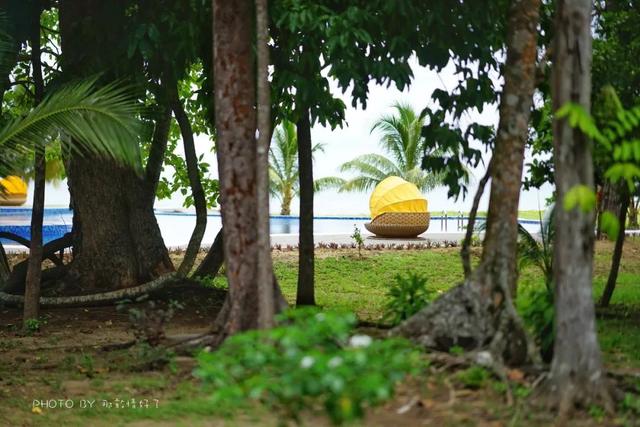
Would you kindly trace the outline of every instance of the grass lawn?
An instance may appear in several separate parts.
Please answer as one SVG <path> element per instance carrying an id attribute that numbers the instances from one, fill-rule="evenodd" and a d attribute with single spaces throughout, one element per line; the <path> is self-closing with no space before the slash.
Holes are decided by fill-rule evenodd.
<path id="1" fill-rule="evenodd" d="M 249 407 L 231 421 L 226 420 L 225 408 L 213 406 L 191 374 L 196 362 L 191 357 L 175 357 L 167 367 L 156 369 L 138 369 L 134 363 L 148 356 L 143 352 L 127 350 L 105 353 L 98 346 L 115 340 L 113 335 L 104 336 L 104 331 L 124 327 L 127 316 L 116 315 L 106 320 L 91 312 L 79 310 L 73 314 L 73 320 L 83 316 L 95 322 L 92 332 L 86 330 L 64 335 L 65 325 L 51 321 L 35 337 L 17 337 L 6 324 L 0 325 L 0 425 L 69 425 L 204 426 L 233 425 L 240 426 L 277 425 L 279 420 L 261 408 Z M 383 316 L 388 286 L 397 274 L 412 272 L 424 275 L 433 290 L 443 292 L 463 278 L 458 248 L 421 250 L 365 250 L 361 259 L 355 250 L 318 250 L 316 264 L 316 296 L 318 304 L 327 309 L 351 310 L 366 322 L 380 322 Z M 471 390 L 447 372 L 430 371 L 426 376 L 402 383 L 396 396 L 387 405 L 371 410 L 366 425 L 452 425 L 496 425 L 548 425 L 549 419 L 527 409 L 525 403 L 528 392 L 525 386 L 516 386 L 516 404 L 508 408 L 504 403 L 504 389 L 499 381 L 489 379 Z M 609 311 L 600 313 L 598 321 L 599 337 L 607 366 L 615 371 L 640 374 L 640 239 L 629 239 L 626 245 L 617 288 Z M 297 251 L 274 251 L 275 270 L 286 298 L 291 302 L 295 300 Z M 159 407 L 150 409 L 78 408 L 82 398 L 111 401 L 132 396 L 142 398 L 159 398 Z M 598 297 L 606 281 L 612 245 L 607 242 L 598 242 L 594 268 L 595 279 L 594 292 Z M 76 407 L 72 410 L 43 410 L 41 414 L 31 413 L 32 399 L 74 398 Z M 191 323 L 175 326 L 169 333 L 190 332 L 208 326 L 212 315 L 188 308 Z M 521 272 L 520 290 L 542 285 L 539 273 L 533 267 Z M 397 410 L 417 395 L 421 400 L 420 409 L 411 410 L 399 418 Z M 573 421 L 576 425 L 601 425 L 598 411 Z M 329 425 L 325 418 L 309 415 L 306 425 Z M 215 279 L 214 287 L 225 287 L 224 279 Z M 620 417 L 622 424 L 630 419 L 627 415 Z M 473 248 L 476 261 L 480 249 Z M 127 333 L 121 332 L 118 338 L 127 338 Z"/>

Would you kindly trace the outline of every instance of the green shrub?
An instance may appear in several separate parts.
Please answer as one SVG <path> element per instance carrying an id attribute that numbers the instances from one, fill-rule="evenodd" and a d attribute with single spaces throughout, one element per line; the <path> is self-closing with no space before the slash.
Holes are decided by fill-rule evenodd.
<path id="1" fill-rule="evenodd" d="M 550 362 L 552 358 L 555 334 L 554 321 L 554 316 L 553 293 L 546 288 L 537 287 L 524 292 L 521 297 L 523 301 L 520 305 L 520 313 L 526 325 L 532 333 L 535 340 L 540 349 L 541 356 L 545 362 Z"/>
<path id="2" fill-rule="evenodd" d="M 355 315 L 319 311 L 312 309 L 288 310 L 278 317 L 278 324 L 274 329 L 266 331 L 252 331 L 230 337 L 216 352 L 200 352 L 197 374 L 210 389 L 214 404 L 227 408 L 241 406 L 249 400 L 258 401 L 290 420 L 298 421 L 302 411 L 314 412 L 322 407 L 333 423 L 339 424 L 362 417 L 366 408 L 380 403 L 392 397 L 396 383 L 419 367 L 420 355 L 407 341 L 399 339 L 375 340 L 365 335 L 354 335 Z"/>
<path id="3" fill-rule="evenodd" d="M 427 287 L 427 278 L 416 273 L 410 272 L 404 276 L 400 275 L 395 275 L 395 283 L 391 285 L 387 293 L 388 301 L 385 308 L 385 319 L 394 325 L 398 324 L 412 316 L 430 303 L 434 299 L 435 293 Z"/>
<path id="4" fill-rule="evenodd" d="M 464 370 L 457 372 L 454 378 L 465 387 L 472 389 L 478 389 L 483 387 L 487 382 L 490 378 L 490 373 L 485 369 L 479 366 L 473 366 Z"/>

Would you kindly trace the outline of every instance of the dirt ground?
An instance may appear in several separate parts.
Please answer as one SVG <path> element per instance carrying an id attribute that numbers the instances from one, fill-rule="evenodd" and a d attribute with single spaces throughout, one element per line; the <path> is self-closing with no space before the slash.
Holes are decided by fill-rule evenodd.
<path id="1" fill-rule="evenodd" d="M 131 347 L 117 348 L 135 339 L 130 318 L 132 310 L 144 311 L 149 301 L 142 301 L 118 308 L 113 306 L 85 308 L 43 309 L 41 331 L 25 336 L 20 334 L 21 310 L 13 308 L 0 308 L 0 426 L 73 425 L 108 425 L 163 426 L 280 425 L 279 415 L 258 410 L 245 414 L 239 414 L 231 421 L 202 409 L 188 409 L 189 401 L 201 398 L 200 384 L 191 374 L 197 362 L 188 355 L 173 356 L 165 363 L 155 363 L 159 358 L 154 349 Z M 449 365 L 435 359 L 423 376 L 408 380 L 400 386 L 394 399 L 380 407 L 371 409 L 362 424 L 369 426 L 547 426 L 553 423 L 552 412 L 531 406 L 529 397 L 536 392 L 537 377 L 517 370 L 510 373 L 513 402 L 508 405 L 504 386 L 496 379 L 489 379 L 477 388 L 458 380 L 457 373 L 462 368 Z M 166 334 L 175 341 L 207 332 L 224 300 L 226 291 L 193 284 L 184 284 L 149 298 L 162 306 L 175 301 L 185 308 L 178 309 L 166 327 Z M 162 404 L 186 405 L 183 413 L 169 411 L 159 419 L 147 420 L 131 419 L 124 415 L 95 416 L 86 411 L 55 409 L 33 410 L 34 401 L 54 399 L 71 399 L 77 406 L 83 399 L 112 400 L 118 396 L 136 396 L 158 401 Z M 610 417 L 592 408 L 586 408 L 569 421 L 570 426 L 640 426 L 640 420 L 624 415 Z M 304 425 L 330 425 L 324 417 L 309 414 Z M 274 257 L 292 258 L 298 255 L 292 251 L 274 252 Z M 626 373 L 637 378 L 640 384 L 640 371 Z M 320 250 L 318 256 L 337 252 Z M 369 329 L 371 335 L 385 333 Z"/>

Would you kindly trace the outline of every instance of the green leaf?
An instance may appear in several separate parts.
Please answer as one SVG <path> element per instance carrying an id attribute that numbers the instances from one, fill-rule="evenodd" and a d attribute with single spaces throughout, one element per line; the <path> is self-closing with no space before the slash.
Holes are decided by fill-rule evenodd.
<path id="1" fill-rule="evenodd" d="M 593 210 L 596 205 L 596 195 L 592 188 L 585 185 L 577 185 L 570 189 L 565 195 L 563 205 L 565 210 L 569 211 L 577 207 L 583 212 L 587 213 Z"/>
<path id="2" fill-rule="evenodd" d="M 607 234 L 610 239 L 615 240 L 620 232 L 620 224 L 618 218 L 614 214 L 609 211 L 604 211 L 600 216 L 600 226 L 601 230 Z"/>

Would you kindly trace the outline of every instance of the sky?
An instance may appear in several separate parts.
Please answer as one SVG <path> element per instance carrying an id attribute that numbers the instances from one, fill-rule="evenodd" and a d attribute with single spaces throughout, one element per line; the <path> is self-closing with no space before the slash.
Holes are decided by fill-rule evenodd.
<path id="1" fill-rule="evenodd" d="M 369 99 L 366 110 L 352 107 L 349 93 L 342 94 L 333 81 L 331 85 L 332 92 L 341 98 L 347 106 L 345 127 L 333 130 L 319 125 L 314 126 L 311 133 L 313 142 L 324 144 L 324 152 L 316 153 L 314 161 L 314 178 L 340 175 L 338 169 L 339 165 L 360 155 L 370 153 L 384 154 L 380 149 L 378 143 L 381 135 L 369 132 L 373 124 L 380 116 L 393 112 L 392 105 L 398 101 L 409 104 L 419 111 L 430 104 L 430 95 L 435 88 L 450 90 L 457 85 L 458 77 L 454 74 L 453 67 L 448 66 L 439 73 L 419 66 L 413 59 L 410 63 L 414 74 L 413 83 L 402 92 L 393 85 L 389 87 L 370 84 Z M 368 215 L 368 193 L 338 193 L 332 190 L 316 194 L 315 203 L 315 215 Z M 469 188 L 466 199 L 453 200 L 447 198 L 447 191 L 445 187 L 437 188 L 425 194 L 429 203 L 429 210 L 435 213 L 445 210 L 468 211 L 479 180 L 484 175 L 484 166 L 481 165 L 473 171 L 473 180 Z M 520 210 L 537 209 L 544 206 L 545 199 L 551 195 L 552 187 L 548 184 L 539 190 L 525 191 L 521 192 Z M 46 206 L 68 206 L 69 196 L 66 183 L 48 184 L 46 195 Z M 462 125 L 471 120 L 497 126 L 498 118 L 497 106 L 488 106 L 481 114 L 477 112 L 463 118 Z M 212 143 L 207 136 L 201 135 L 196 138 L 196 148 L 212 166 L 211 170 L 216 176 L 217 172 L 215 154 L 211 152 Z M 155 207 L 165 209 L 181 209 L 183 197 L 176 194 L 171 200 L 158 200 Z M 487 210 L 489 188 L 480 203 L 480 210 Z M 278 213 L 280 208 L 278 200 L 273 199 L 271 203 L 271 213 Z M 298 214 L 298 199 L 292 203 L 292 214 Z M 525 164 L 532 159 L 529 152 Z M 170 178 L 170 170 L 164 173 Z M 485 154 L 485 161 L 488 162 L 489 156 Z"/>

